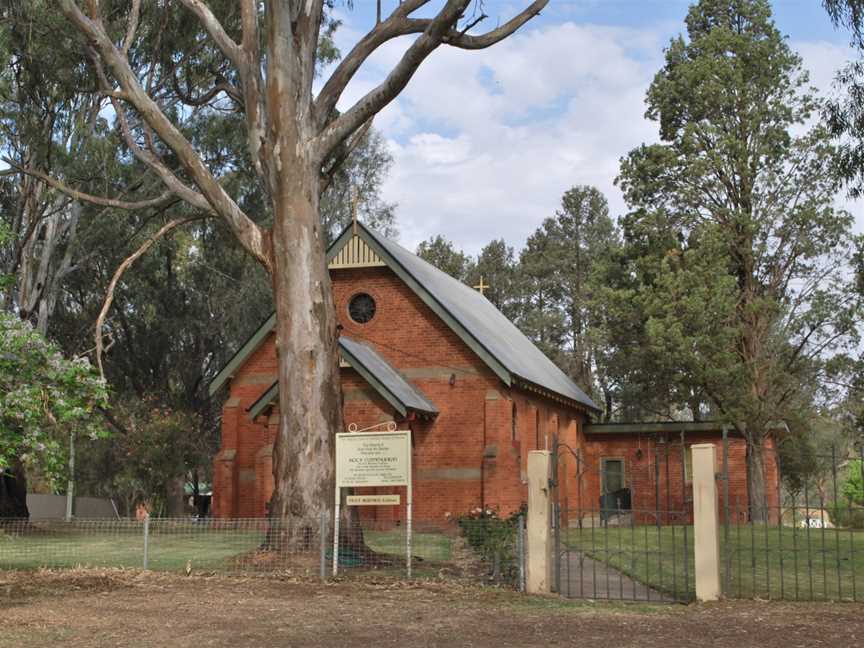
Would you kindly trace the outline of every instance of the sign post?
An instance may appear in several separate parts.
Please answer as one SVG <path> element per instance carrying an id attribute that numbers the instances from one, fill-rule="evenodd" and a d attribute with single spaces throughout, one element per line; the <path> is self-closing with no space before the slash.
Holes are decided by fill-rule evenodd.
<path id="1" fill-rule="evenodd" d="M 407 486 L 406 506 L 407 522 L 406 561 L 408 578 L 411 577 L 412 493 L 411 474 L 411 431 L 392 431 L 336 433 L 336 471 L 335 510 L 332 571 L 335 577 L 338 572 L 338 559 L 341 489 L 353 487 L 388 487 Z M 358 495 L 348 497 L 345 505 L 399 505 L 399 495 L 388 495 Z"/>

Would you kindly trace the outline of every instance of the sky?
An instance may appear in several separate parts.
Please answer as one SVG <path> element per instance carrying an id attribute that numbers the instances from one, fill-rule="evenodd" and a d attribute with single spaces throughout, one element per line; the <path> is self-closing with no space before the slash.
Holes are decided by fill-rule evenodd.
<path id="1" fill-rule="evenodd" d="M 658 141 L 657 126 L 644 118 L 644 97 L 650 81 L 663 62 L 663 51 L 671 38 L 682 32 L 689 2 L 676 0 L 551 0 L 544 12 L 506 40 L 481 52 L 440 47 L 423 64 L 402 94 L 379 114 L 374 123 L 385 138 L 395 162 L 383 189 L 383 199 L 395 203 L 401 244 L 411 249 L 429 237 L 441 234 L 472 255 L 493 239 L 501 238 L 518 250 L 545 218 L 553 216 L 564 191 L 577 184 L 595 185 L 606 195 L 614 218 L 627 211 L 620 192 L 614 185 L 621 157 L 641 143 Z M 818 0 L 776 0 L 773 4 L 776 23 L 809 70 L 813 86 L 828 94 L 835 71 L 855 55 L 848 45 L 848 33 L 835 30 Z M 345 109 L 384 78 L 411 41 L 407 38 L 392 41 L 370 58 L 347 89 L 339 108 Z M 343 23 L 335 37 L 343 54 L 374 24 L 374 0 L 354 0 L 353 9 L 342 6 L 338 13 Z M 491 28 L 515 15 L 529 0 L 484 0 L 483 7 L 489 18 L 477 29 Z M 858 229 L 864 232 L 864 202 L 853 202 L 841 196 L 837 202 L 855 215 Z M 385 14 L 398 0 L 383 0 Z"/>

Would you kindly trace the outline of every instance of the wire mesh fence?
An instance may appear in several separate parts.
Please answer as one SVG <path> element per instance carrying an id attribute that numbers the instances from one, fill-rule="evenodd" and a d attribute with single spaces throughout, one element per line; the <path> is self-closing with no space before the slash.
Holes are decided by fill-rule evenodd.
<path id="1" fill-rule="evenodd" d="M 724 431 L 716 463 L 721 528 L 719 540 L 722 590 L 726 597 L 813 601 L 864 601 L 864 448 L 836 448 L 811 456 L 805 465 L 783 466 L 782 451 L 770 443 L 763 448 L 762 488 L 754 485 L 742 438 L 737 438 L 733 447 Z M 658 442 L 627 458 L 612 455 L 591 463 L 578 452 L 553 454 L 553 466 L 566 467 L 553 475 L 557 498 L 553 585 L 560 594 L 579 598 L 672 601 L 689 601 L 695 598 L 695 574 L 691 446 L 683 436 Z M 734 469 L 729 455 L 735 453 Z"/>
<path id="2" fill-rule="evenodd" d="M 335 562 L 331 520 L 324 518 L 318 523 L 292 529 L 269 519 L 192 519 L 152 518 L 140 519 L 7 520 L 0 523 L 0 569 L 111 567 L 187 572 L 276 572 L 311 578 L 332 578 L 334 563 L 339 577 L 373 575 L 403 578 L 407 575 L 408 538 L 406 527 L 400 522 L 364 520 L 342 526 Z M 495 524 L 481 517 L 448 522 L 415 521 L 411 531 L 411 577 L 469 579 L 520 588 L 524 580 L 524 557 L 521 519 Z"/>

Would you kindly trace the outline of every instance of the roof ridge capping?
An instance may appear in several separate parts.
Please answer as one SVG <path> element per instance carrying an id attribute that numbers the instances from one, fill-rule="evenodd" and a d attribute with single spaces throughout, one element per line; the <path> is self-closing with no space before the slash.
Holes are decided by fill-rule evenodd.
<path id="1" fill-rule="evenodd" d="M 585 425 L 583 429 L 585 434 L 645 434 L 678 433 L 721 432 L 725 426 L 729 433 L 735 434 L 739 428 L 746 429 L 746 425 L 742 423 L 735 424 L 719 419 L 696 421 L 648 421 L 593 423 Z M 766 426 L 769 431 L 774 431 L 787 429 L 785 423 L 781 421 L 772 421 Z"/>

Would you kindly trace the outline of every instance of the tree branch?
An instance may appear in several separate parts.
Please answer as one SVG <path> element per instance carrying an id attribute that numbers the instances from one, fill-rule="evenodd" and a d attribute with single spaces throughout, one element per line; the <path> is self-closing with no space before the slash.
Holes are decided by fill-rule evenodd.
<path id="1" fill-rule="evenodd" d="M 243 98 L 238 89 L 232 85 L 219 75 L 216 80 L 213 87 L 196 98 L 190 93 L 184 92 L 180 86 L 180 82 L 176 75 L 171 73 L 171 84 L 173 90 L 183 104 L 196 107 L 199 107 L 207 104 L 222 91 L 230 98 L 242 106 L 243 102 Z"/>
<path id="2" fill-rule="evenodd" d="M 126 57 L 114 46 L 113 42 L 99 22 L 90 19 L 82 13 L 74 0 L 59 0 L 62 11 L 79 32 L 92 42 L 127 96 L 127 100 L 132 104 L 143 120 L 175 154 L 184 168 L 195 183 L 214 212 L 224 219 L 244 248 L 269 270 L 273 269 L 271 255 L 265 232 L 241 210 L 214 178 L 192 146 L 142 87 L 130 66 Z M 149 163 L 176 194 L 186 201 L 189 191 L 179 191 L 171 183 L 173 175 L 161 164 L 151 159 Z M 120 103 L 115 100 L 115 106 Z"/>
<path id="3" fill-rule="evenodd" d="M 132 4 L 127 32 L 123 44 L 122 51 L 124 55 L 128 55 L 129 50 L 134 40 L 139 21 L 140 15 L 141 0 L 132 0 Z"/>
<path id="4" fill-rule="evenodd" d="M 375 50 L 388 41 L 400 36 L 424 32 L 432 22 L 430 19 L 408 19 L 411 13 L 429 2 L 429 0 L 406 0 L 384 21 L 379 23 L 362 38 L 342 60 L 327 81 L 314 102 L 315 121 L 318 128 L 323 128 L 329 118 L 344 90 L 361 66 Z"/>
<path id="5" fill-rule="evenodd" d="M 298 42 L 296 46 L 300 50 L 297 57 L 300 63 L 300 79 L 301 83 L 299 96 L 302 100 L 302 111 L 313 117 L 313 107 L 312 90 L 315 78 L 317 55 L 321 24 L 324 11 L 324 0 L 305 0 L 301 3 L 303 8 L 298 17 L 295 38 Z"/>
<path id="6" fill-rule="evenodd" d="M 255 0 L 241 0 L 242 41 L 240 46 L 228 36 L 221 24 L 206 4 L 200 0 L 180 0 L 184 5 L 198 17 L 199 21 L 226 57 L 237 68 L 243 90 L 242 101 L 247 122 L 247 145 L 257 174 L 263 178 L 266 155 L 263 118 L 264 112 L 261 93 L 260 64 L 260 54 L 258 48 L 257 17 L 258 11 Z M 237 99 L 237 95 L 223 88 L 230 97 Z"/>
<path id="7" fill-rule="evenodd" d="M 240 71 L 241 84 L 243 89 L 243 100 L 247 124 L 247 144 L 252 162 L 258 176 L 264 178 L 266 171 L 266 164 L 269 154 L 266 144 L 264 118 L 265 112 L 261 90 L 262 82 L 260 74 L 261 62 L 257 21 L 258 13 L 256 0 L 241 0 L 242 48 L 245 64 Z"/>
<path id="8" fill-rule="evenodd" d="M 119 127 L 124 139 L 135 157 L 154 171 L 168 188 L 191 205 L 202 210 L 211 210 L 210 205 L 204 196 L 185 184 L 158 158 L 151 152 L 140 147 L 133 136 L 125 110 L 118 101 L 112 100 L 112 104 L 116 114 Z"/>
<path id="9" fill-rule="evenodd" d="M 443 42 L 448 45 L 459 48 L 472 50 L 488 48 L 511 35 L 527 22 L 539 14 L 548 4 L 548 0 L 535 0 L 531 5 L 503 25 L 483 35 L 474 36 L 464 33 L 486 16 L 481 16 L 464 30 L 460 32 L 453 30 L 444 37 Z"/>
<path id="10" fill-rule="evenodd" d="M 104 302 L 96 321 L 95 334 L 95 350 L 97 366 L 100 374 L 104 379 L 104 370 L 102 362 L 103 344 L 102 330 L 105 318 L 113 302 L 116 286 L 120 279 L 129 267 L 152 247 L 158 240 L 177 227 L 191 222 L 205 218 L 205 216 L 197 216 L 188 218 L 172 220 L 161 228 L 144 242 L 141 246 L 121 263 L 116 270 L 109 284 Z"/>
<path id="11" fill-rule="evenodd" d="M 405 87 L 424 60 L 440 45 L 445 34 L 454 27 L 471 0 L 448 0 L 444 7 L 429 23 L 425 30 L 411 45 L 383 82 L 365 95 L 352 107 L 332 122 L 313 140 L 312 151 L 313 158 L 322 161 L 347 137 L 394 99 Z"/>
<path id="12" fill-rule="evenodd" d="M 409 47 L 384 81 L 354 104 L 351 108 L 327 125 L 314 140 L 313 156 L 322 161 L 344 140 L 387 105 L 402 91 L 426 57 L 442 43 L 466 49 L 479 49 L 491 46 L 510 35 L 536 15 L 548 4 L 548 0 L 536 0 L 515 17 L 500 27 L 482 36 L 471 36 L 455 28 L 470 0 L 449 0 L 439 13 L 431 20 L 413 21 L 407 18 L 407 13 L 392 16 L 375 27 L 354 49 L 337 69 L 322 91 L 316 104 L 316 120 L 319 125 L 326 123 L 344 88 L 368 56 L 384 42 L 403 33 L 414 33 L 423 25 L 423 32 Z"/>
<path id="13" fill-rule="evenodd" d="M 371 118 L 353 134 L 346 145 L 332 161 L 327 171 L 322 172 L 321 182 L 319 188 L 319 193 L 322 194 L 329 188 L 335 178 L 336 174 L 348 158 L 360 144 L 371 128 L 373 121 Z"/>
<path id="14" fill-rule="evenodd" d="M 40 171 L 19 166 L 9 159 L 4 157 L 3 161 L 19 172 L 40 180 L 64 194 L 76 200 L 102 206 L 128 210 L 134 210 L 165 206 L 174 201 L 179 201 L 178 197 L 170 190 L 152 199 L 131 202 L 88 194 L 69 187 L 58 180 Z"/>
<path id="15" fill-rule="evenodd" d="M 240 70 L 245 64 L 243 53 L 240 47 L 225 31 L 221 24 L 206 4 L 200 0 L 179 0 L 186 8 L 195 14 L 201 24 L 225 56 Z"/>

